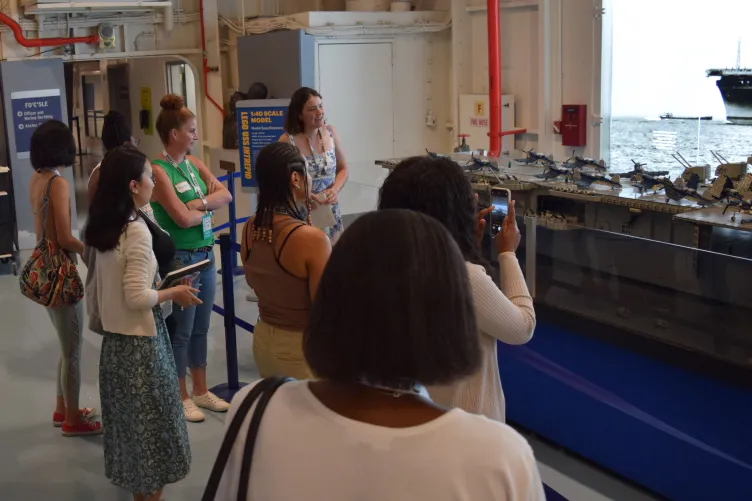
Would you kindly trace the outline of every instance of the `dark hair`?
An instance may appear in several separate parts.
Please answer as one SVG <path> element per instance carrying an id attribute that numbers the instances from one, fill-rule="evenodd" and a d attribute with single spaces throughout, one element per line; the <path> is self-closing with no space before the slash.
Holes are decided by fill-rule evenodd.
<path id="1" fill-rule="evenodd" d="M 76 149 L 73 136 L 68 126 L 61 122 L 56 120 L 49 120 L 35 129 L 30 140 L 30 159 L 32 166 L 35 170 L 74 165 L 76 158 Z"/>
<path id="2" fill-rule="evenodd" d="M 472 297 L 465 263 L 456 244 L 443 226 L 428 216 L 408 210 L 384 210 L 364 214 L 344 232 L 334 249 L 320 282 L 303 342 L 305 358 L 316 376 L 334 381 L 354 383 L 364 378 L 373 383 L 399 388 L 406 381 L 415 381 L 428 385 L 450 383 L 475 372 L 480 364 L 480 349 Z"/>
<path id="3" fill-rule="evenodd" d="M 399 208 L 415 210 L 433 217 L 443 224 L 449 231 L 458 245 L 466 261 L 476 264 L 486 265 L 480 254 L 475 234 L 475 224 L 476 204 L 472 185 L 461 168 L 451 159 L 423 156 L 405 159 L 388 175 L 380 190 L 379 209 L 390 209 Z"/>
<path id="4" fill-rule="evenodd" d="M 132 132 L 124 116 L 117 111 L 111 109 L 104 118 L 101 134 L 101 138 L 106 151 L 110 151 L 115 148 L 131 141 L 132 137 Z"/>
<path id="5" fill-rule="evenodd" d="M 125 144 L 110 151 L 104 158 L 101 165 L 98 186 L 89 210 L 89 217 L 84 233 L 84 240 L 86 244 L 102 252 L 110 251 L 116 248 L 120 238 L 136 208 L 129 186 L 131 181 L 139 181 L 144 172 L 147 159 L 146 155 L 133 146 Z"/>
<path id="6" fill-rule="evenodd" d="M 156 121 L 155 125 L 159 135 L 164 145 L 169 143 L 170 132 L 174 129 L 178 129 L 188 120 L 195 117 L 194 113 L 189 109 L 185 105 L 183 97 L 175 94 L 167 94 L 161 99 L 160 104 L 161 110 Z"/>
<path id="7" fill-rule="evenodd" d="M 268 88 L 264 83 L 260 82 L 254 82 L 250 87 L 247 93 L 247 99 L 266 99 L 268 95 Z"/>
<path id="8" fill-rule="evenodd" d="M 300 117 L 303 111 L 304 106 L 311 97 L 317 97 L 323 99 L 320 93 L 313 89 L 308 87 L 301 87 L 293 93 L 285 120 L 285 130 L 290 135 L 298 134 L 304 132 L 304 124 Z"/>
<path id="9" fill-rule="evenodd" d="M 285 209 L 292 216 L 302 221 L 306 219 L 308 214 L 296 205 L 290 187 L 290 178 L 293 172 L 297 172 L 304 177 L 307 200 L 308 194 L 307 169 L 304 158 L 294 146 L 286 142 L 276 142 L 268 145 L 261 150 L 256 160 L 256 178 L 259 190 L 256 214 L 254 221 L 253 240 L 266 240 L 271 241 L 271 232 L 273 224 L 273 217 L 275 209 Z"/>

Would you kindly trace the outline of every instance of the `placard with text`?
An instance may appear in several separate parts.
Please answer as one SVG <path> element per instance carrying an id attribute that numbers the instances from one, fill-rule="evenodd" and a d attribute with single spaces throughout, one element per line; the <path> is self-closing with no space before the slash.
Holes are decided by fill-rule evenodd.
<path id="1" fill-rule="evenodd" d="M 283 104 L 277 104 L 282 100 L 251 100 L 237 103 L 237 115 L 238 125 L 241 178 L 241 186 L 246 187 L 257 187 L 255 176 L 255 162 L 260 151 L 269 144 L 277 141 L 285 132 L 284 123 L 288 105 L 286 99 Z"/>

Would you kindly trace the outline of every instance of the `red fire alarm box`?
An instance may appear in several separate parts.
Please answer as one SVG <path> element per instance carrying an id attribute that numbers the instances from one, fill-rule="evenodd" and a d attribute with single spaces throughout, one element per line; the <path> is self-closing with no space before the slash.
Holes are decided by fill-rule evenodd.
<path id="1" fill-rule="evenodd" d="M 587 105 L 562 105 L 562 112 L 561 130 L 562 138 L 562 145 L 567 146 L 578 147 L 586 145 Z"/>

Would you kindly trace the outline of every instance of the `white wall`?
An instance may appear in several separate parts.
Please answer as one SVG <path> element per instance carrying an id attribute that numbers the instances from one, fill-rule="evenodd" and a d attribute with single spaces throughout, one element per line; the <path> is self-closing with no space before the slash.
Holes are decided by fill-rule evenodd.
<path id="1" fill-rule="evenodd" d="M 140 140 L 139 148 L 150 158 L 155 158 L 162 150 L 162 144 L 154 125 L 160 110 L 160 100 L 167 93 L 166 72 L 165 64 L 169 61 L 173 61 L 173 58 L 136 58 L 128 60 L 129 68 L 130 89 L 132 106 L 132 116 L 133 132 Z M 139 128 L 140 120 L 139 112 L 141 108 L 141 90 L 147 86 L 151 91 L 151 102 L 153 134 L 149 136 Z"/>

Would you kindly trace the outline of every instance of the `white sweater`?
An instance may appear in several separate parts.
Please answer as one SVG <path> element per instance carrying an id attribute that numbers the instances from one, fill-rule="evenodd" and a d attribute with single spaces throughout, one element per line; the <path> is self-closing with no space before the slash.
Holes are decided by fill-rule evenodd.
<path id="1" fill-rule="evenodd" d="M 272 397 L 262 419 L 255 447 L 249 487 L 249 501 L 490 501 L 545 501 L 545 496 L 534 456 L 525 439 L 507 425 L 455 409 L 426 424 L 405 428 L 389 428 L 351 420 L 330 410 L 309 391 L 307 381 L 286 383 Z M 216 497 L 217 501 L 236 500 L 243 450 L 250 420 L 250 412 L 234 445 Z M 242 389 L 233 400 L 225 422 L 229 426 L 240 404 L 253 386 L 249 385 Z"/>
<path id="2" fill-rule="evenodd" d="M 514 253 L 508 252 L 499 255 L 501 291 L 481 266 L 466 262 L 474 301 L 482 354 L 482 364 L 478 372 L 467 378 L 448 386 L 428 388 L 433 401 L 448 407 L 458 407 L 466 411 L 483 415 L 501 422 L 505 421 L 505 401 L 499 374 L 496 340 L 515 345 L 527 343 L 532 337 L 536 322 L 534 307 L 521 269 Z"/>
<path id="3" fill-rule="evenodd" d="M 121 235 L 118 247 L 114 251 L 102 252 L 96 251 L 96 292 L 102 324 L 105 331 L 112 333 L 141 336 L 156 336 L 156 326 L 152 309 L 158 302 L 158 293 L 153 287 L 154 280 L 157 275 L 158 265 L 152 249 L 152 236 L 144 221 L 139 219 L 129 224 L 125 232 Z"/>

